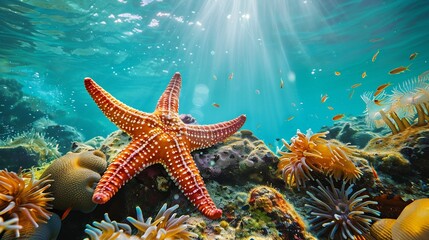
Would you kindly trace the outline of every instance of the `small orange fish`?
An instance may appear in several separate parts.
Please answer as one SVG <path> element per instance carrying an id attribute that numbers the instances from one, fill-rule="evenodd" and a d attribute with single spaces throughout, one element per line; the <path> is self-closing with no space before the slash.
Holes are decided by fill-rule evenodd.
<path id="1" fill-rule="evenodd" d="M 68 207 L 63 213 L 61 217 L 61 220 L 63 220 L 68 216 L 72 209 L 72 207 Z"/>
<path id="2" fill-rule="evenodd" d="M 335 73 L 336 76 L 340 76 L 341 74 L 341 72 L 337 71 Z"/>
<path id="3" fill-rule="evenodd" d="M 368 40 L 373 43 L 378 42 L 384 40 L 384 38 L 376 38 Z"/>
<path id="4" fill-rule="evenodd" d="M 288 117 L 287 121 L 290 121 L 294 119 L 295 117 L 296 116 L 291 116 L 289 117 Z"/>
<path id="5" fill-rule="evenodd" d="M 330 110 L 334 110 L 335 109 L 331 106 L 326 107 Z"/>
<path id="6" fill-rule="evenodd" d="M 412 53 L 409 58 L 410 60 L 414 60 L 418 54 L 417 52 L 413 53 Z"/>
<path id="7" fill-rule="evenodd" d="M 335 115 L 332 119 L 332 120 L 336 121 L 341 119 L 346 115 L 342 114 L 337 114 L 339 115 Z"/>
<path id="8" fill-rule="evenodd" d="M 323 103 L 327 101 L 328 97 L 328 95 L 326 94 L 322 95 L 321 96 L 321 103 Z"/>
<path id="9" fill-rule="evenodd" d="M 372 62 L 375 62 L 378 55 L 380 51 L 379 49 L 373 56 L 372 58 Z"/>
<path id="10" fill-rule="evenodd" d="M 395 68 L 388 72 L 390 73 L 388 74 L 392 74 L 391 75 L 403 73 L 405 71 L 409 70 L 410 65 L 409 65 L 406 67 L 402 66 Z"/>
<path id="11" fill-rule="evenodd" d="M 352 89 L 353 87 L 353 89 L 358 87 L 362 85 L 362 83 L 357 83 L 351 86 Z"/>
<path id="12" fill-rule="evenodd" d="M 282 78 L 280 80 L 280 88 L 283 88 L 284 86 L 284 82 Z"/>
<path id="13" fill-rule="evenodd" d="M 362 76 L 363 80 L 367 75 L 366 71 L 364 72 L 363 72 L 361 76 Z"/>
<path id="14" fill-rule="evenodd" d="M 216 103 L 213 103 L 212 106 L 218 108 L 220 107 L 220 104 Z"/>
<path id="15" fill-rule="evenodd" d="M 349 97 L 350 100 L 353 96 L 354 94 L 354 89 L 352 89 L 352 91 L 350 93 L 348 97 Z"/>
<path id="16" fill-rule="evenodd" d="M 228 77 L 229 80 L 232 80 L 234 76 L 234 74 L 235 73 L 231 72 Z"/>
<path id="17" fill-rule="evenodd" d="M 382 104 L 383 100 L 375 99 L 374 102 L 376 105 L 381 106 L 382 106 Z"/>

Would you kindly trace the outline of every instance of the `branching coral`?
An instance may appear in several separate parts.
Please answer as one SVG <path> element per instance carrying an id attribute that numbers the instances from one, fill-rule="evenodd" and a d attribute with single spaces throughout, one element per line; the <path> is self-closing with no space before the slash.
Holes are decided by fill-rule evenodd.
<path id="1" fill-rule="evenodd" d="M 15 236 L 19 237 L 20 234 L 18 225 L 24 225 L 27 220 L 33 228 L 37 228 L 39 223 L 45 222 L 49 219 L 51 214 L 47 209 L 51 208 L 50 202 L 54 199 L 48 196 L 51 194 L 45 191 L 51 186 L 47 183 L 51 182 L 46 177 L 39 180 L 35 180 L 31 173 L 27 173 L 22 176 L 18 176 L 16 173 L 5 170 L 0 170 L 0 216 L 1 220 L 0 229 L 15 231 Z"/>
<path id="2" fill-rule="evenodd" d="M 370 226 L 372 222 L 378 220 L 377 216 L 381 213 L 369 207 L 369 205 L 374 205 L 378 203 L 374 201 L 366 201 L 364 200 L 370 196 L 361 194 L 367 189 L 363 188 L 353 193 L 353 183 L 346 188 L 346 182 L 342 183 L 341 189 L 336 188 L 332 179 L 329 182 L 330 186 L 323 186 L 318 179 L 318 187 L 312 187 L 314 193 L 306 191 L 313 201 L 308 204 L 304 204 L 311 209 L 311 218 L 310 225 L 312 229 L 318 231 L 318 235 L 328 235 L 329 239 L 352 239 L 356 236 L 368 233 Z"/>
<path id="3" fill-rule="evenodd" d="M 283 140 L 284 145 L 291 152 L 286 152 L 278 151 L 281 155 L 279 159 L 278 169 L 282 172 L 282 176 L 285 182 L 291 186 L 295 183 L 299 189 L 301 185 L 305 186 L 305 182 L 310 179 L 314 179 L 311 173 L 313 171 L 319 171 L 338 180 L 339 179 L 350 180 L 354 181 L 362 175 L 362 172 L 355 166 L 350 157 L 353 153 L 354 149 L 343 144 L 335 140 L 327 140 L 325 139 L 327 132 L 313 134 L 309 129 L 305 135 L 298 130 L 297 136 L 292 138 L 290 146 L 286 141 Z"/>
<path id="4" fill-rule="evenodd" d="M 107 213 L 105 215 L 105 220 L 98 222 L 94 222 L 92 226 L 88 224 L 85 232 L 89 235 L 91 240 L 106 239 L 115 239 L 119 238 L 124 239 L 145 239 L 147 240 L 180 239 L 186 240 L 198 237 L 197 234 L 187 231 L 188 225 L 184 223 L 189 217 L 187 214 L 176 218 L 176 213 L 172 213 L 178 208 L 178 204 L 167 209 L 167 204 L 164 204 L 156 216 L 152 223 L 152 218 L 149 218 L 145 221 L 140 207 L 136 207 L 136 211 L 137 219 L 128 216 L 127 220 L 137 229 L 137 233 L 132 235 L 132 230 L 130 225 L 110 220 Z"/>

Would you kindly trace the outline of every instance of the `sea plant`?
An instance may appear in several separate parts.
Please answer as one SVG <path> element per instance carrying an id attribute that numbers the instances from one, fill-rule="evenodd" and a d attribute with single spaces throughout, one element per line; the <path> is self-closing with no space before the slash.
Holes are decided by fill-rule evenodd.
<path id="1" fill-rule="evenodd" d="M 123 223 L 119 223 L 110 219 L 107 213 L 104 214 L 105 219 L 100 222 L 94 221 L 92 225 L 87 224 L 85 231 L 89 236 L 91 240 L 108 239 L 142 239 L 149 240 L 180 239 L 186 240 L 198 237 L 198 235 L 187 230 L 189 226 L 184 222 L 190 217 L 187 215 L 183 215 L 177 218 L 176 213 L 172 213 L 180 206 L 176 205 L 167 209 L 167 204 L 164 204 L 159 211 L 153 222 L 151 217 L 145 220 L 140 207 L 136 207 L 136 219 L 132 217 L 127 217 L 127 221 L 137 230 L 137 233 L 133 234 L 132 228 L 129 224 Z"/>

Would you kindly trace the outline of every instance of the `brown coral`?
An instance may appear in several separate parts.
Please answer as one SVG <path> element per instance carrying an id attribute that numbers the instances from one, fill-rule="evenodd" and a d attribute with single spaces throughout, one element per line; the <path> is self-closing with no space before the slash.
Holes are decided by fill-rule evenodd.
<path id="1" fill-rule="evenodd" d="M 320 171 L 325 174 L 333 177 L 337 180 L 341 179 L 354 181 L 362 175 L 362 172 L 355 165 L 351 159 L 354 149 L 335 140 L 327 140 L 325 139 L 327 132 L 313 134 L 309 130 L 306 135 L 298 131 L 297 136 L 292 138 L 290 146 L 286 141 L 283 140 L 284 146 L 291 152 L 286 152 L 278 151 L 282 155 L 279 159 L 278 169 L 282 172 L 282 176 L 285 182 L 291 186 L 295 183 L 298 187 L 302 185 L 305 186 L 305 182 L 310 179 L 313 179 L 311 172 L 314 171 Z"/>
<path id="2" fill-rule="evenodd" d="M 106 164 L 105 155 L 100 151 L 96 150 L 94 151 L 90 151 L 78 153 L 69 153 L 53 161 L 51 165 L 46 169 L 42 175 L 42 177 L 50 175 L 50 179 L 54 180 L 51 187 L 55 199 L 53 203 L 54 208 L 60 210 L 65 210 L 71 207 L 74 210 L 78 210 L 85 213 L 90 212 L 96 207 L 96 204 L 92 202 L 92 197 L 95 185 L 101 177 L 101 174 L 105 171 L 107 163 Z"/>
<path id="3" fill-rule="evenodd" d="M 27 173 L 20 176 L 13 172 L 9 172 L 6 170 L 1 170 L 0 173 L 0 228 L 0 232 L 5 231 L 9 235 L 13 235 L 10 231 L 15 232 L 14 237 L 20 237 L 20 231 L 26 232 L 30 232 L 39 226 L 39 223 L 43 223 L 50 219 L 51 214 L 47 209 L 52 208 L 50 203 L 53 199 L 48 192 L 45 191 L 51 186 L 47 183 L 51 182 L 45 177 L 38 180 L 34 179 L 31 173 Z M 21 226 L 27 226 L 24 228 Z"/>

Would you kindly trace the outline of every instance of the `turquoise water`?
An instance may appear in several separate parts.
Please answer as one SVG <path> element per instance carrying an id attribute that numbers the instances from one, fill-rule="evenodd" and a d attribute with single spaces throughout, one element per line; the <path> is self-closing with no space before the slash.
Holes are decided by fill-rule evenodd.
<path id="1" fill-rule="evenodd" d="M 146 112 L 152 112 L 159 97 L 175 72 L 181 72 L 183 79 L 179 113 L 191 113 L 200 124 L 210 124 L 231 119 L 241 114 L 248 115 L 244 128 L 252 130 L 255 135 L 276 146 L 278 137 L 288 139 L 294 135 L 297 129 L 318 131 L 322 125 L 333 125 L 332 117 L 337 114 L 352 116 L 362 115 L 365 106 L 359 95 L 366 91 L 374 91 L 379 85 L 389 82 L 394 85 L 415 77 L 428 70 L 429 46 L 429 4 L 425 1 L 380 1 L 376 0 L 352 1 L 314 1 L 308 0 L 292 1 L 222 0 L 202 1 L 198 0 L 186 1 L 121 0 L 117 1 L 30 1 L 0 1 L 0 37 L 2 41 L 0 51 L 0 70 L 3 78 L 15 79 L 21 83 L 25 92 L 43 100 L 49 105 L 50 118 L 59 123 L 74 126 L 83 133 L 86 139 L 99 135 L 106 136 L 117 128 L 104 117 L 87 93 L 83 85 L 83 77 L 91 77 L 118 99 L 133 107 Z M 410 70 L 398 75 L 388 75 L 389 70 L 411 64 Z M 351 85 L 362 83 L 350 98 Z M 378 49 L 380 52 L 375 62 L 370 61 Z M 321 104 L 321 97 L 328 94 L 327 102 Z M 409 55 L 418 52 L 417 57 L 411 61 Z M 366 79 L 361 77 L 363 71 L 367 73 Z M 215 102 L 221 107 L 213 107 Z M 341 76 L 334 75 L 337 70 Z"/>

